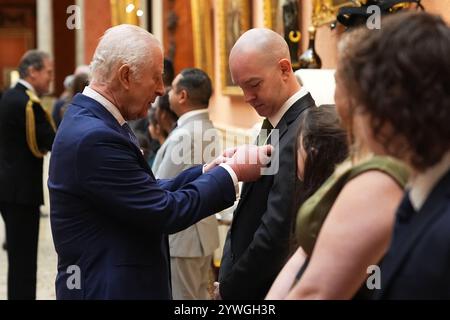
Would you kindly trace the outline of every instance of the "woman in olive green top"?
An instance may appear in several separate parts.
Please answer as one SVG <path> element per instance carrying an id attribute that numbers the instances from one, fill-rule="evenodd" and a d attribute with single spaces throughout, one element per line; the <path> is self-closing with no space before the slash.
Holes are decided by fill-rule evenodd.
<path id="1" fill-rule="evenodd" d="M 404 165 L 392 158 L 377 156 L 373 156 L 367 160 L 353 166 L 349 165 L 350 159 L 343 165 L 349 168 L 338 170 L 326 181 L 318 191 L 303 204 L 298 213 L 296 221 L 296 236 L 298 243 L 303 249 L 308 256 L 311 256 L 321 227 L 337 198 L 339 194 L 347 183 L 359 175 L 372 170 L 379 171 L 390 176 L 398 183 L 399 187 L 403 189 L 408 179 L 408 173 Z"/>
<path id="2" fill-rule="evenodd" d="M 304 202 L 297 215 L 296 234 L 298 249 L 279 274 L 266 298 L 271 299 L 336 299 L 369 298 L 370 294 L 365 285 L 368 267 L 379 263 L 389 244 L 395 210 L 399 202 L 408 177 L 408 172 L 402 164 L 392 158 L 373 156 L 355 165 L 351 165 L 351 159 L 344 162 L 316 193 Z M 300 280 L 292 287 L 298 276 Z"/>
<path id="3" fill-rule="evenodd" d="M 366 146 L 367 138 L 362 127 L 364 114 L 355 113 L 350 96 L 340 78 L 338 65 L 335 96 L 336 107 L 347 132 L 352 145 L 351 158 L 339 166 L 334 173 L 302 206 L 297 217 L 296 235 L 299 247 L 280 273 L 265 299 L 345 299 L 365 297 L 368 290 L 364 290 L 369 266 L 378 264 L 384 255 L 390 242 L 395 212 L 401 200 L 408 174 L 406 168 L 401 164 L 389 158 L 372 156 Z M 340 42 L 339 53 L 340 59 L 345 58 L 345 50 L 351 50 L 352 44 L 360 40 L 358 32 L 352 32 L 352 37 L 346 37 Z"/>

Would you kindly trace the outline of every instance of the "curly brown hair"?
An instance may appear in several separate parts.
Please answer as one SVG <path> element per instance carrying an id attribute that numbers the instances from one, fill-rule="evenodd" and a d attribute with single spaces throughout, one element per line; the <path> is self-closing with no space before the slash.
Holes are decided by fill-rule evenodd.
<path id="1" fill-rule="evenodd" d="M 439 16 L 421 12 L 406 12 L 383 18 L 381 30 L 358 30 L 359 41 L 352 41 L 340 52 L 338 72 L 349 92 L 356 111 L 362 111 L 370 116 L 370 126 L 375 140 L 384 146 L 388 154 L 408 162 L 419 172 L 436 164 L 450 148 L 450 29 Z"/>

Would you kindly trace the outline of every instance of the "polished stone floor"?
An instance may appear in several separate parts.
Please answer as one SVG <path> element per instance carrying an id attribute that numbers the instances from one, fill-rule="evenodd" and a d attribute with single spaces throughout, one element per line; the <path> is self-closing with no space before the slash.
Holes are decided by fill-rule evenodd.
<path id="1" fill-rule="evenodd" d="M 56 276 L 57 260 L 57 256 L 54 248 L 50 226 L 49 211 L 49 199 L 48 190 L 46 186 L 48 175 L 48 170 L 50 154 L 48 154 L 44 157 L 43 174 L 43 181 L 44 201 L 45 205 L 41 206 L 41 212 L 47 216 L 41 217 L 38 250 L 37 290 L 36 297 L 39 300 L 55 300 L 55 291 L 54 284 Z M 7 297 L 7 256 L 5 251 L 1 248 L 5 237 L 5 230 L 3 220 L 0 216 L 0 300 L 5 300 Z"/>
<path id="2" fill-rule="evenodd" d="M 48 216 L 46 217 L 41 217 L 40 228 L 38 254 L 37 297 L 38 300 L 51 300 L 55 299 L 55 294 L 54 283 L 56 274 L 57 258 L 54 248 L 52 238 L 50 226 L 50 220 Z M 7 257 L 6 252 L 2 249 L 0 249 L 0 300 L 3 300 L 7 298 Z M 0 244 L 4 243 L 3 242 L 5 231 L 3 221 L 0 217 Z"/>

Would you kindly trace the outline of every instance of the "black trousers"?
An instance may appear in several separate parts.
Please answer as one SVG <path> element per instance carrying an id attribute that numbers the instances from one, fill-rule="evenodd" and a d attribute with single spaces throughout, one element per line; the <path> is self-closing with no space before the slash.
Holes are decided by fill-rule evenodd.
<path id="1" fill-rule="evenodd" d="M 0 210 L 4 220 L 6 228 L 6 240 L 8 248 L 8 299 L 13 300 L 34 300 L 36 296 L 37 251 L 38 247 L 39 221 L 40 217 L 39 206 L 29 206 L 7 203 L 0 203 Z"/>

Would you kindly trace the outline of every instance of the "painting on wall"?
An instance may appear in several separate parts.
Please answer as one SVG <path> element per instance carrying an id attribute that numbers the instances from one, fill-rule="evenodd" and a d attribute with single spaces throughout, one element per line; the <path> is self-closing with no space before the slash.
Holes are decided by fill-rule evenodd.
<path id="1" fill-rule="evenodd" d="M 315 28 L 334 22 L 336 20 L 336 16 L 340 8 L 346 6 L 356 6 L 355 2 L 347 0 L 313 0 L 313 4 L 312 23 Z"/>
<path id="2" fill-rule="evenodd" d="M 218 11 L 219 18 L 220 60 L 221 79 L 222 87 L 222 93 L 230 95 L 242 95 L 242 90 L 233 84 L 228 64 L 228 59 L 231 49 L 238 38 L 246 31 L 251 28 L 252 23 L 251 4 L 251 0 L 220 0 Z"/>
<path id="3" fill-rule="evenodd" d="M 144 13 L 140 6 L 140 0 L 110 0 L 112 25 L 114 26 L 122 24 L 130 24 L 139 26 L 142 20 L 140 20 Z"/>
<path id="4" fill-rule="evenodd" d="M 208 0 L 191 0 L 192 30 L 193 28 L 193 43 L 195 67 L 201 69 L 207 73 L 211 79 L 214 79 L 214 63 L 213 35 L 212 31 L 213 27 L 213 12 L 211 6 L 211 2 Z"/>
<path id="5" fill-rule="evenodd" d="M 301 26 L 300 2 L 297 0 L 264 0 L 264 26 L 273 30 L 283 36 L 289 47 L 293 70 L 297 70 L 299 67 L 299 51 L 301 48 L 301 34 L 300 30 Z"/>

